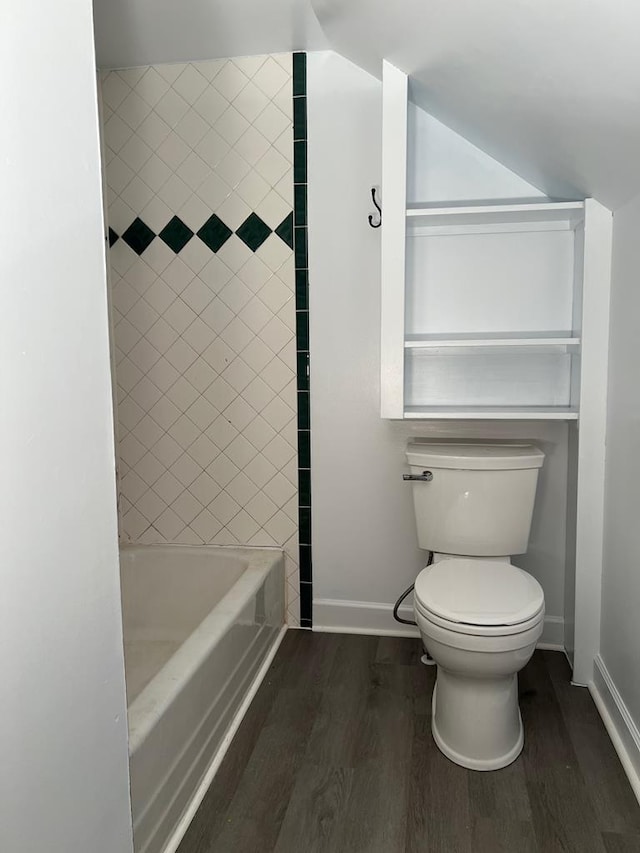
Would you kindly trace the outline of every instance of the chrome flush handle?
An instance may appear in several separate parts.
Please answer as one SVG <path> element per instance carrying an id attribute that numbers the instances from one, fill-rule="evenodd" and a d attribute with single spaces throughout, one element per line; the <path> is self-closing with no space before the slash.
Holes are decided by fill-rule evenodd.
<path id="1" fill-rule="evenodd" d="M 421 475 L 407 474 L 403 474 L 403 481 L 412 481 L 429 482 L 433 480 L 433 473 L 428 470 L 424 470 Z"/>

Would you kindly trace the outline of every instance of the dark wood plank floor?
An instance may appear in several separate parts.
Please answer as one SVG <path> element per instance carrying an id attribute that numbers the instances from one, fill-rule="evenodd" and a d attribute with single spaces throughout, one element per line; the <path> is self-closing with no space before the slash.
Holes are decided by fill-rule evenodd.
<path id="1" fill-rule="evenodd" d="M 289 631 L 177 853 L 426 853 L 556 853 L 640 853 L 640 809 L 588 692 L 570 685 L 568 664 L 560 652 L 537 652 L 520 675 L 521 708 L 525 727 L 525 748 L 517 761 L 501 771 L 483 773 L 464 770 L 446 759 L 435 746 L 430 733 L 430 698 L 436 671 L 420 663 L 421 648 L 418 640 Z"/>

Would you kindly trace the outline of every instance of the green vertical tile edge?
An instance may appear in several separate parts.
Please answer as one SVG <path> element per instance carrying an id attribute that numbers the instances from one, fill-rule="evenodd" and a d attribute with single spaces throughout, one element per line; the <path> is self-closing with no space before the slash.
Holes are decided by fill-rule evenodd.
<path id="1" fill-rule="evenodd" d="M 306 53 L 302 52 L 293 53 L 293 62 L 292 66 L 293 70 L 293 94 L 294 98 L 298 96 L 306 96 Z"/>
<path id="2" fill-rule="evenodd" d="M 307 184 L 307 143 L 303 140 L 294 141 L 294 163 L 293 168 L 294 180 L 294 184 Z"/>

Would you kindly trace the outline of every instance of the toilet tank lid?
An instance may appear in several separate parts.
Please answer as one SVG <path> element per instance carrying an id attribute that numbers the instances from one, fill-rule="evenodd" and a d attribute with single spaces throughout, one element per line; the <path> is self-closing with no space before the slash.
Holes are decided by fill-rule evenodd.
<path id="1" fill-rule="evenodd" d="M 545 455 L 540 449 L 530 444 L 512 443 L 450 442 L 443 443 L 414 441 L 407 445 L 406 455 L 409 465 L 431 468 L 448 468 L 474 470 L 491 470 L 541 468 Z"/>
<path id="2" fill-rule="evenodd" d="M 486 560 L 451 559 L 441 561 L 425 568 L 416 579 L 414 594 L 417 601 L 428 610 L 449 621 L 471 625 L 512 625 L 524 622 L 539 613 L 544 604 L 544 593 L 538 581 L 526 572 L 511 564 Z"/>

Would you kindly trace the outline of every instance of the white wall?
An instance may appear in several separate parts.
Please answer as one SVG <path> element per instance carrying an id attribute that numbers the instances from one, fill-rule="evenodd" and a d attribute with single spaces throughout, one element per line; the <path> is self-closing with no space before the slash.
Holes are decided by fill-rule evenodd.
<path id="1" fill-rule="evenodd" d="M 9 853 L 126 853 L 132 849 L 128 785 L 126 713 L 117 555 L 115 485 L 97 115 L 91 3 L 87 0 L 53 4 L 24 0 L 3 17 L 0 98 L 3 105 L 0 170 L 0 385 L 2 390 L 0 531 L 2 699 L 0 706 L 0 849 Z"/>
<path id="2" fill-rule="evenodd" d="M 614 213 L 614 223 L 608 413 L 605 537 L 602 588 L 601 653 L 596 665 L 604 668 L 628 712 L 627 723 L 637 734 L 640 727 L 640 621 L 638 617 L 640 602 L 640 526 L 638 522 L 638 484 L 640 480 L 640 389 L 637 348 L 637 325 L 640 314 L 640 244 L 637 237 L 640 227 L 640 195 Z M 640 771 L 640 738 L 636 746 L 636 760 Z"/>
<path id="3" fill-rule="evenodd" d="M 548 617 L 546 640 L 562 642 L 567 452 L 567 426 L 562 423 L 407 423 L 384 421 L 379 417 L 380 233 L 368 227 L 367 216 L 371 208 L 369 188 L 380 181 L 381 92 L 380 82 L 335 53 L 323 52 L 308 55 L 309 165 L 310 312 L 314 582 L 314 624 L 394 628 L 389 607 L 422 567 L 426 557 L 417 544 L 410 490 L 400 477 L 405 469 L 404 448 L 411 435 L 525 437 L 537 442 L 548 455 L 541 477 L 529 553 L 518 562 L 533 573 L 544 586 Z M 469 197 L 485 197 L 488 185 L 487 174 L 494 172 L 497 197 L 537 192 L 487 158 L 473 170 L 468 157 L 478 158 L 451 131 L 448 145 L 442 129 L 425 120 L 422 127 L 438 131 L 438 143 L 430 148 L 428 136 L 420 135 L 420 149 L 429 160 L 433 200 L 442 200 L 441 193 L 463 192 L 455 175 L 467 173 Z"/>

